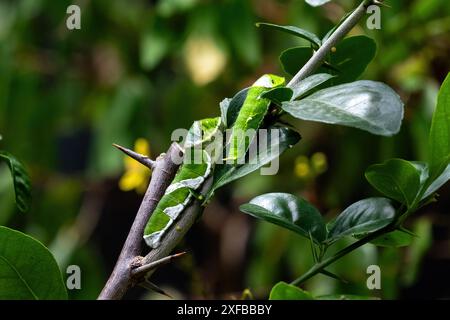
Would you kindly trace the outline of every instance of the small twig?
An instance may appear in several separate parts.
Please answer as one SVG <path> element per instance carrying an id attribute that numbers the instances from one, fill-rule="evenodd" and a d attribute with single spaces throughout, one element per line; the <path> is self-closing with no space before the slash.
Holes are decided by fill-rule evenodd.
<path id="1" fill-rule="evenodd" d="M 157 292 L 158 293 L 173 299 L 174 298 L 162 289 L 153 283 L 149 281 L 146 280 L 142 282 L 138 285 L 148 290 Z"/>
<path id="2" fill-rule="evenodd" d="M 373 0 L 373 3 L 377 5 L 382 6 L 389 8 L 393 8 L 392 7 L 388 5 L 383 2 L 385 0 Z"/>
<path id="3" fill-rule="evenodd" d="M 322 274 L 339 281 L 343 282 L 345 284 L 349 283 L 348 282 L 347 280 L 335 274 L 324 269 L 323 269 L 319 272 Z"/>
<path id="4" fill-rule="evenodd" d="M 115 147 L 130 157 L 147 167 L 152 170 L 155 168 L 155 161 L 151 160 L 148 156 L 140 154 L 117 144 L 113 144 L 114 148 Z"/>
<path id="5" fill-rule="evenodd" d="M 315 275 L 322 272 L 325 268 L 333 263 L 342 257 L 355 250 L 365 244 L 366 244 L 382 235 L 391 231 L 395 230 L 396 226 L 397 225 L 393 224 L 385 227 L 366 236 L 346 247 L 341 250 L 332 256 L 316 264 L 300 277 L 291 282 L 292 285 L 299 285 L 301 284 Z"/>
<path id="6" fill-rule="evenodd" d="M 145 276 L 148 272 L 161 266 L 169 263 L 173 260 L 182 256 L 187 253 L 186 252 L 182 252 L 180 253 L 174 254 L 150 263 L 141 265 L 142 266 L 137 267 L 131 271 L 132 276 L 135 277 L 140 277 Z"/>
<path id="7" fill-rule="evenodd" d="M 288 84 L 287 87 L 291 88 L 296 86 L 299 82 L 312 74 L 325 60 L 327 55 L 336 44 L 347 35 L 350 30 L 358 23 L 365 13 L 368 6 L 372 4 L 380 4 L 375 0 L 364 0 L 353 12 L 332 34 L 320 47 L 314 54 L 311 58 L 291 80 Z"/>

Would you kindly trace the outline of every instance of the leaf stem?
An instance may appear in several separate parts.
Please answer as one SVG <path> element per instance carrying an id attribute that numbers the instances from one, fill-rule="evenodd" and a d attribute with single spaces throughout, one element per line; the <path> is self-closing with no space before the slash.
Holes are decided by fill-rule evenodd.
<path id="1" fill-rule="evenodd" d="M 336 44 L 348 34 L 348 33 L 359 21 L 365 13 L 368 6 L 373 4 L 377 4 L 377 1 L 371 0 L 364 0 L 331 35 L 314 54 L 311 58 L 291 80 L 286 87 L 290 88 L 295 87 L 299 82 L 312 74 L 323 62 L 326 58 L 327 55 Z"/>
<path id="2" fill-rule="evenodd" d="M 395 224 L 387 226 L 372 233 L 357 241 L 336 253 L 336 254 L 316 264 L 300 277 L 291 282 L 292 285 L 299 285 L 319 273 L 325 268 L 337 260 L 358 248 L 367 243 L 377 238 L 382 235 L 391 231 L 395 229 Z"/>

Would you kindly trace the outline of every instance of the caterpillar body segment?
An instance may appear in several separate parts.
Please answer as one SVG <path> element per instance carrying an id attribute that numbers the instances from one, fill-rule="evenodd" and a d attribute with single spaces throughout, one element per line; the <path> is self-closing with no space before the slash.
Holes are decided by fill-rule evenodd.
<path id="1" fill-rule="evenodd" d="M 205 150 L 211 143 L 215 143 L 213 139 L 217 131 L 221 129 L 221 117 L 206 119 L 194 122 L 189 132 L 184 146 L 185 152 L 183 163 L 179 169 L 174 179 L 166 190 L 163 196 L 148 221 L 144 231 L 144 239 L 147 245 L 152 248 L 158 248 L 168 231 L 193 199 L 193 193 L 199 190 L 207 178 L 212 174 L 214 163 L 212 156 L 217 157 L 216 153 L 212 155 Z"/>
<path id="2" fill-rule="evenodd" d="M 230 160 L 234 162 L 244 157 L 252 140 L 253 140 L 254 134 L 259 128 L 268 110 L 271 100 L 261 97 L 262 94 L 276 87 L 284 86 L 285 82 L 284 78 L 278 76 L 266 74 L 257 80 L 250 88 L 233 126 L 231 136 L 229 142 L 229 150 L 225 160 Z"/>

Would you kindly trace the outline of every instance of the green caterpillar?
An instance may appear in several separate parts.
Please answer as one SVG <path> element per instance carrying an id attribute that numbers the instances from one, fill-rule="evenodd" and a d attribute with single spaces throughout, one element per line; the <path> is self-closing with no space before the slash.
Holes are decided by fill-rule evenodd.
<path id="1" fill-rule="evenodd" d="M 241 108 L 234 124 L 229 142 L 230 144 L 229 151 L 226 160 L 235 161 L 244 157 L 251 142 L 245 135 L 250 130 L 258 130 L 262 121 L 267 113 L 271 100 L 261 97 L 262 94 L 274 88 L 286 85 L 285 84 L 285 79 L 276 75 L 266 74 L 261 77 L 252 85 L 248 91 L 247 96 Z"/>
<path id="2" fill-rule="evenodd" d="M 222 143 L 222 141 L 213 141 L 215 134 L 222 127 L 221 118 L 217 117 L 195 121 L 188 133 L 184 147 L 185 150 L 183 163 L 172 182 L 166 190 L 164 194 L 147 223 L 144 232 L 144 239 L 148 246 L 152 248 L 157 248 L 160 244 L 162 239 L 193 198 L 193 193 L 199 189 L 207 178 L 212 172 L 215 161 L 215 157 L 221 156 L 222 152 L 213 152 L 217 149 L 212 148 L 212 153 L 205 150 L 212 143 Z"/>
<path id="3" fill-rule="evenodd" d="M 184 162 L 148 221 L 144 231 L 144 241 L 152 248 L 157 248 L 168 231 L 194 197 L 193 193 L 199 189 L 212 172 L 216 158 L 222 155 L 222 148 L 211 148 L 212 152 L 206 150 L 211 143 L 222 143 L 222 141 L 215 141 L 215 133 L 222 128 L 221 117 L 197 120 L 189 130 L 184 147 L 185 151 Z M 237 160 L 245 155 L 250 143 L 241 133 L 250 129 L 257 130 L 266 114 L 271 101 L 260 96 L 271 89 L 285 84 L 285 78 L 267 74 L 258 79 L 248 91 L 247 96 L 240 110 L 232 130 L 230 141 L 231 147 L 227 159 Z"/>

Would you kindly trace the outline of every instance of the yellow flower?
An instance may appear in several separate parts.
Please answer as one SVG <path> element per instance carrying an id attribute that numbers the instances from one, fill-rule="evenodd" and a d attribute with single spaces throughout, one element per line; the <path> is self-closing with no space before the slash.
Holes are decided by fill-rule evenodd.
<path id="1" fill-rule="evenodd" d="M 318 153 L 314 153 L 311 157 L 311 164 L 316 174 L 320 174 L 324 172 L 328 169 L 328 165 L 327 158 L 325 154 L 321 152 L 316 152 Z"/>
<path id="2" fill-rule="evenodd" d="M 304 180 L 315 179 L 319 175 L 323 173 L 327 170 L 328 166 L 327 158 L 325 154 L 321 152 L 317 152 L 312 155 L 310 159 L 305 156 L 298 156 L 295 162 L 294 172 L 300 179 Z"/>
<path id="3" fill-rule="evenodd" d="M 119 182 L 119 188 L 123 191 L 130 191 L 134 189 L 139 193 L 144 193 L 147 187 L 149 178 L 151 173 L 149 169 L 143 165 L 131 158 L 126 155 L 124 159 L 125 172 L 121 178 Z M 144 138 L 140 138 L 135 141 L 134 151 L 141 154 L 150 156 L 150 147 L 148 142 Z"/>
<path id="4" fill-rule="evenodd" d="M 308 178 L 311 172 L 309 163 L 309 159 L 305 156 L 300 156 L 298 157 L 297 157 L 295 165 L 295 173 L 299 178 L 304 179 Z"/>

